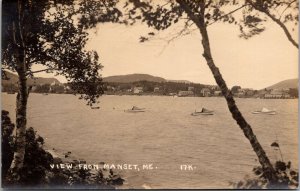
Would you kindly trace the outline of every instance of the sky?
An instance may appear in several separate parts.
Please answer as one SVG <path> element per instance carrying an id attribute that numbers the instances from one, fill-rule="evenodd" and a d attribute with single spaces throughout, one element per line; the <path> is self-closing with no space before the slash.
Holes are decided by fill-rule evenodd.
<path id="1" fill-rule="evenodd" d="M 107 24 L 98 24 L 96 29 L 90 31 L 89 40 L 86 48 L 89 50 L 96 50 L 100 56 L 100 62 L 104 67 L 100 73 L 104 77 L 114 75 L 120 75 L 138 73 L 148 74 L 161 77 L 170 80 L 186 80 L 196 83 L 216 85 L 215 81 L 202 55 L 203 49 L 201 45 L 201 37 L 197 29 L 191 34 L 177 38 L 169 43 L 166 41 L 181 29 L 181 25 L 175 25 L 166 31 L 162 32 L 151 40 L 144 43 L 139 43 L 139 37 L 153 31 L 143 24 L 138 24 L 134 26 L 127 26 L 109 23 Z M 239 31 L 237 26 L 220 23 L 215 23 L 209 26 L 208 30 L 213 58 L 228 86 L 239 85 L 244 88 L 250 88 L 259 89 L 264 88 L 286 79 L 298 78 L 298 51 L 287 39 L 283 31 L 279 26 L 272 22 L 266 24 L 266 31 L 259 35 L 246 40 L 238 37 Z M 41 74 L 38 76 L 49 77 L 52 74 Z M 57 77 L 60 81 L 65 82 L 64 77 Z"/>

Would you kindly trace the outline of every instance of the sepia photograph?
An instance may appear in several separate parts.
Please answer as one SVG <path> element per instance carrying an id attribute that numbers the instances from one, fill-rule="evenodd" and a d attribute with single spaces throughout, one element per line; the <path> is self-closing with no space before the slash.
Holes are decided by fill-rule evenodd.
<path id="1" fill-rule="evenodd" d="M 4 0 L 1 3 L 1 156 L 1 187 L 5 189 L 208 189 L 298 189 L 299 185 L 298 74 L 298 34 L 299 2 L 294 0 Z"/>

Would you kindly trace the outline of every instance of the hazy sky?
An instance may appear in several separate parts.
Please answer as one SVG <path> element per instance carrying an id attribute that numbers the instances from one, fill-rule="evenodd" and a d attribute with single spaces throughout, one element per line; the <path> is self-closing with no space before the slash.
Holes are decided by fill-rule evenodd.
<path id="1" fill-rule="evenodd" d="M 146 26 L 141 24 L 134 26 L 126 26 L 115 24 L 99 24 L 96 30 L 91 31 L 90 39 L 86 48 L 95 50 L 99 53 L 101 62 L 104 67 L 101 72 L 102 76 L 120 75 L 124 74 L 141 73 L 148 74 L 174 80 L 187 80 L 198 83 L 209 84 L 216 84 L 214 79 L 202 55 L 201 37 L 198 31 L 194 31 L 192 34 L 178 38 L 168 44 L 166 40 L 175 33 L 180 30 L 180 26 L 175 26 L 159 34 L 157 38 L 144 43 L 139 43 L 139 36 L 147 34 L 151 30 Z M 220 23 L 215 23 L 208 28 L 212 52 L 215 63 L 220 70 L 228 86 L 239 85 L 245 88 L 251 88 L 260 89 L 278 82 L 284 80 L 298 77 L 298 51 L 287 39 L 281 28 L 273 22 L 269 22 L 266 26 L 267 30 L 260 35 L 247 40 L 242 39 L 238 37 L 239 32 L 237 27 Z"/>

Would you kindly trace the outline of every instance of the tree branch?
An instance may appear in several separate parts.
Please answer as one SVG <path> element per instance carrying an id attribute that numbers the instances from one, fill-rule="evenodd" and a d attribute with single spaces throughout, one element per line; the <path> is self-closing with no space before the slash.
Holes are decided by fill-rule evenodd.
<path id="1" fill-rule="evenodd" d="M 247 2 L 255 9 L 263 13 L 264 13 L 270 18 L 277 24 L 282 28 L 289 41 L 298 49 L 299 49 L 298 44 L 292 37 L 286 26 L 279 20 L 281 19 L 278 19 L 274 16 L 267 10 L 257 6 L 250 0 L 246 0 L 246 2 Z"/>
<path id="2" fill-rule="evenodd" d="M 176 34 L 168 40 L 167 41 L 168 44 L 174 40 L 181 36 L 184 36 L 190 33 L 191 32 L 193 31 L 188 30 L 190 26 L 191 26 L 195 23 L 188 24 L 188 20 L 185 24 L 184 28 L 182 29 Z"/>
<path id="3" fill-rule="evenodd" d="M 27 75 L 37 73 L 48 71 L 53 70 L 55 69 L 48 68 L 48 69 L 39 70 L 35 71 L 30 71 L 27 73 L 25 74 Z"/>
<path id="4" fill-rule="evenodd" d="M 298 44 L 292 37 L 286 26 L 278 19 L 276 18 L 268 12 L 263 12 L 268 16 L 276 23 L 282 28 L 286 35 L 289 41 L 298 49 L 299 49 Z"/>
<path id="5" fill-rule="evenodd" d="M 224 17 L 233 13 L 239 10 L 248 5 L 249 4 L 245 4 L 240 7 L 232 11 L 231 11 L 228 13 L 219 17 L 219 18 L 211 23 L 207 24 L 207 26 L 211 25 L 218 21 Z"/>
<path id="6" fill-rule="evenodd" d="M 199 22 L 200 20 L 191 10 L 189 6 L 188 6 L 184 0 L 176 0 L 176 2 L 180 4 L 180 5 L 184 10 L 191 20 L 196 24 L 198 28 L 203 27 L 198 25 L 201 23 Z"/>
<path id="7" fill-rule="evenodd" d="M 209 7 L 209 6 L 213 1 L 214 0 L 209 0 L 207 4 L 206 3 L 205 7 Z"/>
<path id="8" fill-rule="evenodd" d="M 293 0 L 295 1 L 290 2 L 285 9 L 284 9 L 279 18 L 280 21 L 281 19 L 281 18 L 284 12 L 289 8 L 291 4 L 297 1 L 298 0 Z"/>

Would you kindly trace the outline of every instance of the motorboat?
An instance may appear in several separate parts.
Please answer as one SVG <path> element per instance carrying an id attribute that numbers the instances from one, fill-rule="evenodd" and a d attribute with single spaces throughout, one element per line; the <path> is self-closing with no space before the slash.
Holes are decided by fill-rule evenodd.
<path id="1" fill-rule="evenodd" d="M 124 112 L 134 113 L 145 112 L 145 108 L 141 108 L 134 106 L 130 109 L 124 110 Z"/>
<path id="2" fill-rule="evenodd" d="M 276 111 L 274 110 L 270 110 L 266 108 L 262 108 L 262 110 L 257 111 L 253 111 L 252 114 L 260 114 L 275 115 L 276 113 Z"/>
<path id="3" fill-rule="evenodd" d="M 91 106 L 91 109 L 100 109 L 100 107 L 98 106 Z"/>
<path id="4" fill-rule="evenodd" d="M 191 114 L 192 116 L 207 115 L 213 115 L 214 113 L 214 111 L 206 109 L 207 108 L 202 108 L 201 111 L 196 111 L 196 110 L 192 113 Z"/>

